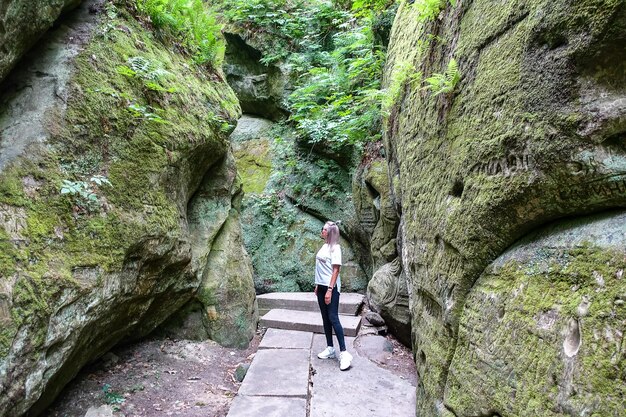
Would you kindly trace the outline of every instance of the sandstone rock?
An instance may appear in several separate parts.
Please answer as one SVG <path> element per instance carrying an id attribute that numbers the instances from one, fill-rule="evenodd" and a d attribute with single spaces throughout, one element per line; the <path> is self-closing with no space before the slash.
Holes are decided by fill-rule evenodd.
<path id="1" fill-rule="evenodd" d="M 250 364 L 239 364 L 236 369 L 235 372 L 235 378 L 238 382 L 242 382 L 244 379 L 250 366 Z"/>
<path id="2" fill-rule="evenodd" d="M 383 318 L 377 313 L 373 312 L 368 312 L 365 317 L 369 323 L 370 323 L 374 326 L 384 326 L 385 322 Z"/>
<path id="3" fill-rule="evenodd" d="M 63 12 L 78 5 L 81 0 L 48 0 L 44 1 L 22 0 L 5 0 L 0 6 L 0 81 L 2 81 L 21 58 L 52 25 Z"/>
<path id="4" fill-rule="evenodd" d="M 284 155 L 272 155 L 275 148 L 273 144 L 274 137 L 268 135 L 280 135 L 284 144 L 292 143 L 295 135 L 291 129 L 285 128 L 274 130 L 277 125 L 266 119 L 245 115 L 240 120 L 237 128 L 231 136 L 235 156 L 246 194 L 243 201 L 242 223 L 247 249 L 251 255 L 255 274 L 255 285 L 258 293 L 281 291 L 312 291 L 314 283 L 311 274 L 314 267 L 314 257 L 321 244 L 320 231 L 323 224 L 320 219 L 341 219 L 343 265 L 341 271 L 342 291 L 359 292 L 366 290 L 367 276 L 362 266 L 363 253 L 360 242 L 355 239 L 355 232 L 358 228 L 351 211 L 343 208 L 351 207 L 350 202 L 340 198 L 336 206 L 318 200 L 298 202 L 294 189 L 299 182 L 310 182 L 309 178 L 290 178 L 288 187 L 276 184 L 276 178 L 286 175 L 280 166 L 273 166 L 272 158 L 280 159 Z M 317 176 L 319 167 L 311 163 L 310 170 L 303 169 L 301 175 Z M 341 172 L 349 186 L 347 172 Z M 341 194 L 341 190 L 336 190 L 335 194 Z"/>
<path id="5" fill-rule="evenodd" d="M 508 250 L 487 267 L 470 292 L 461 318 L 456 348 L 446 384 L 445 405 L 459 416 L 482 415 L 497 412 L 501 415 L 586 415 L 590 410 L 597 415 L 623 415 L 626 407 L 621 399 L 626 391 L 626 386 L 609 375 L 623 367 L 619 343 L 623 329 L 624 308 L 614 302 L 622 298 L 626 284 L 618 272 L 623 271 L 626 254 L 626 212 L 617 212 L 557 223 L 527 237 Z M 603 276 L 606 285 L 600 285 L 593 276 Z"/>
<path id="6" fill-rule="evenodd" d="M 395 241 L 399 222 L 399 218 L 394 208 L 390 193 L 387 164 L 383 158 L 376 158 L 358 167 L 353 179 L 353 199 L 357 217 L 360 224 L 370 236 L 370 249 L 374 271 L 397 257 Z"/>
<path id="7" fill-rule="evenodd" d="M 289 202 L 284 202 L 289 214 L 288 218 L 276 218 L 261 206 L 245 207 L 241 220 L 247 247 L 254 266 L 256 291 L 259 293 L 276 292 L 312 291 L 314 286 L 313 271 L 314 273 L 315 255 L 323 243 L 319 235 L 323 224 L 318 217 L 301 211 Z M 340 243 L 342 249 L 341 288 L 342 292 L 363 292 L 367 285 L 367 277 L 353 248 L 354 243 L 342 236 Z"/>
<path id="8" fill-rule="evenodd" d="M 272 164 L 271 145 L 273 138 L 269 136 L 271 130 L 274 126 L 274 123 L 266 119 L 251 116 L 247 115 L 243 115 L 239 120 L 236 128 L 231 135 L 231 139 L 238 172 L 242 179 L 244 192 L 247 194 L 253 193 L 260 194 L 264 191 L 269 181 L 272 170 Z"/>
<path id="9" fill-rule="evenodd" d="M 258 320 L 258 309 L 253 282 L 253 274 L 251 261 L 244 247 L 239 213 L 241 195 L 236 205 L 230 209 L 228 216 L 217 237 L 210 246 L 202 280 L 197 296 L 203 305 L 206 311 L 203 322 L 208 331 L 209 338 L 216 341 L 225 346 L 247 347 L 255 333 Z M 204 221 L 211 221 L 210 217 Z"/>
<path id="10" fill-rule="evenodd" d="M 622 3 L 522 0 L 494 6 L 490 1 L 461 2 L 446 8 L 438 20 L 424 23 L 417 19 L 417 7 L 401 4 L 392 32 L 385 81 L 388 86 L 407 63 L 427 77 L 444 72 L 453 58 L 457 61 L 461 80 L 452 93 L 435 94 L 419 85 L 405 85 L 386 122 L 385 144 L 390 164 L 392 194 L 402 216 L 397 244 L 407 282 L 411 308 L 413 344 L 419 372 L 418 415 L 442 415 L 445 411 L 443 394 L 457 341 L 463 305 L 469 307 L 467 295 L 486 266 L 515 241 L 537 227 L 557 218 L 580 215 L 626 204 L 624 132 L 626 128 L 625 32 L 626 13 Z"/>
<path id="11" fill-rule="evenodd" d="M 396 258 L 391 262 L 383 266 L 376 271 L 368 284 L 367 291 L 368 302 L 372 310 L 379 313 L 384 319 L 386 324 L 394 335 L 405 345 L 411 346 L 411 313 L 409 307 L 409 295 L 407 286 L 406 277 L 401 268 L 400 259 Z"/>
<path id="12" fill-rule="evenodd" d="M 163 46 L 124 10 L 90 14 L 97 2 L 87 1 L 36 49 L 4 83 L 0 104 L 0 323 L 0 415 L 8 417 L 39 413 L 85 364 L 108 352 L 115 344 L 145 336 L 192 298 L 211 269 L 211 248 L 220 248 L 219 262 L 232 255 L 239 269 L 223 281 L 227 294 L 216 293 L 209 306 L 235 320 L 229 337 L 239 343 L 256 323 L 253 289 L 236 223 L 237 198 L 234 161 L 229 152 L 228 133 L 241 112 L 231 89 L 200 68 L 189 64 L 187 57 L 176 55 Z M 142 78 L 123 74 L 119 68 L 129 64 L 130 57 L 177 75 L 161 80 L 163 92 L 148 88 Z M 211 169 L 228 177 L 212 195 L 205 189 Z M 91 194 L 60 193 L 65 180 Z M 191 215 L 196 207 L 202 207 L 203 220 Z M 93 179 L 99 175 L 111 182 L 110 186 Z M 220 303 L 238 299 L 230 308 Z"/>
<path id="13" fill-rule="evenodd" d="M 283 67 L 279 65 L 264 65 L 259 61 L 262 57 L 261 51 L 248 43 L 238 34 L 225 32 L 225 36 L 227 43 L 225 58 L 224 69 L 229 84 L 235 92 L 240 102 L 243 112 L 258 115 L 276 121 L 286 118 L 289 114 L 286 100 L 292 90 L 289 72 Z"/>

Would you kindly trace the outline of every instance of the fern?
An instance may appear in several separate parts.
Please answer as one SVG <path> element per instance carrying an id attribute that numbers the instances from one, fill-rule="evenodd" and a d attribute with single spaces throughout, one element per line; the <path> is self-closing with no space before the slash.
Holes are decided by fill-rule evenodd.
<path id="1" fill-rule="evenodd" d="M 413 7 L 417 9 L 418 13 L 418 21 L 431 21 L 439 17 L 441 10 L 445 7 L 448 2 L 454 7 L 456 7 L 457 1 L 455 0 L 417 0 L 414 2 L 408 4 L 413 4 Z"/>
<path id="2" fill-rule="evenodd" d="M 428 85 L 425 87 L 431 90 L 434 96 L 444 93 L 449 93 L 453 92 L 461 77 L 456 60 L 451 59 L 444 74 L 435 73 L 430 77 L 424 80 Z"/>
<path id="3" fill-rule="evenodd" d="M 383 92 L 381 104 L 383 115 L 388 116 L 391 109 L 396 103 L 400 97 L 403 89 L 407 84 L 411 85 L 419 82 L 421 78 L 421 72 L 416 72 L 414 65 L 409 62 L 402 62 L 394 67 L 390 78 L 389 87 Z"/>
<path id="4" fill-rule="evenodd" d="M 221 28 L 213 15 L 201 0 L 136 0 L 138 10 L 149 17 L 152 24 L 162 38 L 182 47 L 193 56 L 194 61 L 199 65 L 208 64 L 215 68 L 221 66 L 225 49 L 225 44 L 220 34 Z"/>

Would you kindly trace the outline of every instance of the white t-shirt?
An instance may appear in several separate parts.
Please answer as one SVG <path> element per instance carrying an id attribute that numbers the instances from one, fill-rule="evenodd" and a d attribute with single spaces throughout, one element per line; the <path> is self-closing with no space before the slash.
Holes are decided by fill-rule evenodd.
<path id="1" fill-rule="evenodd" d="M 315 277 L 315 284 L 320 285 L 329 286 L 333 271 L 332 265 L 342 265 L 342 254 L 340 245 L 338 244 L 333 245 L 332 254 L 328 244 L 324 244 L 318 252 L 316 256 Z M 338 292 L 340 292 L 340 274 L 337 278 L 336 285 Z"/>

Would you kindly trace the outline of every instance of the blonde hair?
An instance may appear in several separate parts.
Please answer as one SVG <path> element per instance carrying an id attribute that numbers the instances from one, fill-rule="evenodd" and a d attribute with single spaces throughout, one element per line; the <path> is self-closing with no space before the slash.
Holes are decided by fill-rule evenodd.
<path id="1" fill-rule="evenodd" d="M 338 224 L 341 222 L 337 221 L 336 222 L 332 221 L 327 221 L 324 226 L 325 229 L 326 227 L 327 233 L 325 238 L 325 242 L 329 245 L 331 252 L 333 249 L 333 247 L 339 243 L 340 234 Z"/>

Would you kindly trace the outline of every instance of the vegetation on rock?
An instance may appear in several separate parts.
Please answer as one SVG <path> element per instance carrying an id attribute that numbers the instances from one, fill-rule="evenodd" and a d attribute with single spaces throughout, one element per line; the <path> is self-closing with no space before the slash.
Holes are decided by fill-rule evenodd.
<path id="1" fill-rule="evenodd" d="M 28 157 L 17 158 L 0 173 L 0 253 L 0 362 L 10 382 L 0 381 L 0 415 L 10 407 L 13 413 L 23 412 L 36 401 L 39 408 L 60 390 L 77 369 L 131 333 L 133 337 L 144 336 L 193 295 L 198 282 L 190 271 L 188 232 L 185 222 L 186 206 L 209 166 L 224 158 L 229 148 L 228 135 L 240 111 L 235 96 L 212 66 L 220 62 L 201 45 L 194 47 L 190 39 L 170 50 L 158 41 L 172 42 L 161 29 L 151 26 L 131 0 L 118 0 L 93 10 L 99 22 L 92 34 L 82 26 L 79 53 L 68 76 L 67 101 L 46 115 L 48 130 L 45 146 L 35 145 L 28 149 Z M 193 14 L 179 14 L 195 22 L 204 22 L 196 9 Z M 19 391 L 27 378 L 33 385 L 26 397 Z M 72 325 L 72 331 L 57 339 L 59 328 Z M 88 299 L 94 304 L 84 311 Z M 35 372 L 34 366 L 47 372 Z"/>

